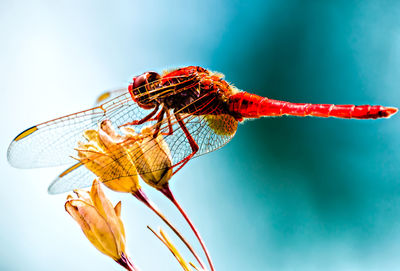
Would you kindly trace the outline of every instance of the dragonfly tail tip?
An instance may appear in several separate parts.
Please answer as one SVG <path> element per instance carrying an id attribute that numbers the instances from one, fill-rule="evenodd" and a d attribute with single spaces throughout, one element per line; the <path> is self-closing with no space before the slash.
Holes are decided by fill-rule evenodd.
<path id="1" fill-rule="evenodd" d="M 397 113 L 398 112 L 398 108 L 392 107 L 387 107 L 385 111 L 386 111 L 388 115 L 386 116 L 389 117 Z"/>

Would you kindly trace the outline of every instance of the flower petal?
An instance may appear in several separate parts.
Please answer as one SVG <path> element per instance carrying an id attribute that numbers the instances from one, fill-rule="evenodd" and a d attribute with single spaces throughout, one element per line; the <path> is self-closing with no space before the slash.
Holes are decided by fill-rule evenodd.
<path id="1" fill-rule="evenodd" d="M 123 224 L 120 216 L 121 214 L 121 201 L 119 201 L 114 208 L 115 211 L 118 218 L 119 228 L 120 226 L 120 231 L 122 234 L 124 238 L 126 238 L 125 236 L 125 232 Z"/>
<path id="2" fill-rule="evenodd" d="M 153 187 L 157 189 L 161 189 L 169 181 L 172 176 L 172 157 L 169 150 L 168 146 L 164 140 L 162 135 L 160 134 L 153 140 L 152 132 L 147 127 L 143 129 L 141 134 L 146 136 L 140 144 L 140 149 L 137 151 L 142 153 L 136 157 L 139 157 L 136 162 L 136 166 L 139 173 L 143 180 L 148 184 Z"/>
<path id="3" fill-rule="evenodd" d="M 121 215 L 121 201 L 120 201 L 115 205 L 114 209 L 117 216 L 120 217 Z"/>
<path id="4" fill-rule="evenodd" d="M 93 183 L 92 188 L 90 192 L 91 198 L 95 208 L 99 213 L 107 222 L 115 238 L 117 247 L 119 251 L 125 251 L 125 242 L 124 231 L 122 223 L 116 213 L 112 204 L 106 197 L 104 193 L 101 188 L 100 184 L 96 179 Z"/>
<path id="5" fill-rule="evenodd" d="M 79 199 L 80 199 L 88 203 L 89 204 L 93 205 L 92 201 L 91 200 L 89 192 L 86 190 L 80 189 L 76 189 L 72 192 L 74 192 L 78 198 Z"/>
<path id="6" fill-rule="evenodd" d="M 71 200 L 66 202 L 65 207 L 66 211 L 76 220 L 82 229 L 84 233 L 88 239 L 98 250 L 107 255 L 117 261 L 120 257 L 120 251 L 117 244 L 115 237 L 110 227 L 107 222 L 97 211 L 95 207 L 81 200 Z"/>

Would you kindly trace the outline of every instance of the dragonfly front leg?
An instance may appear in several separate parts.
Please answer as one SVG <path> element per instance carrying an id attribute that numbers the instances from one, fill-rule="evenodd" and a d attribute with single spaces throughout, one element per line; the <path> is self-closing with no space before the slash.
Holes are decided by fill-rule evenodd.
<path id="1" fill-rule="evenodd" d="M 163 123 L 164 118 L 164 114 L 166 114 L 167 121 L 168 125 L 168 133 L 162 132 L 161 133 L 162 135 L 167 136 L 171 135 L 173 134 L 173 130 L 172 126 L 171 117 L 168 108 L 166 108 L 163 104 L 163 107 L 160 112 L 156 117 L 156 118 L 152 120 L 156 120 L 157 122 L 155 125 L 155 127 L 153 137 L 156 138 L 160 132 L 162 123 Z M 164 130 L 164 126 L 162 129 Z"/>
<path id="2" fill-rule="evenodd" d="M 152 120 L 151 118 L 158 112 L 159 108 L 159 104 L 157 104 L 154 110 L 148 114 L 148 115 L 143 118 L 139 120 L 135 120 L 131 122 L 129 122 L 120 126 L 119 127 L 119 128 L 124 126 L 133 125 L 140 125 L 150 120 Z"/>
<path id="3" fill-rule="evenodd" d="M 161 125 L 164 118 L 165 110 L 164 105 L 163 107 L 159 113 L 156 118 L 157 118 L 157 121 L 155 125 L 153 136 L 153 138 L 156 138 L 158 135 L 160 131 Z"/>
<path id="4" fill-rule="evenodd" d="M 174 115 L 180 127 L 183 131 L 189 143 L 192 150 L 192 153 L 186 157 L 181 161 L 175 165 L 173 166 L 178 166 L 179 164 L 179 168 L 175 170 L 173 174 L 177 173 L 197 152 L 199 149 L 199 147 L 195 140 L 193 138 L 182 119 L 179 113 L 175 113 L 174 111 Z"/>
<path id="5" fill-rule="evenodd" d="M 171 120 L 171 116 L 168 109 L 166 110 L 165 111 L 168 124 L 168 131 L 169 129 L 168 133 L 162 133 L 162 135 L 167 136 L 171 135 L 173 134 L 173 130 Z"/>

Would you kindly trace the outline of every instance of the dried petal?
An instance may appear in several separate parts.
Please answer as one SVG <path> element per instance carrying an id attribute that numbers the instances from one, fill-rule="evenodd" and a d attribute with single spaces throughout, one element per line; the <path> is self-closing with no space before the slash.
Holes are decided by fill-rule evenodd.
<path id="1" fill-rule="evenodd" d="M 85 144 L 78 142 L 78 159 L 84 163 L 86 167 L 99 177 L 101 182 L 114 191 L 136 193 L 140 188 L 138 177 L 138 173 L 146 183 L 157 189 L 162 189 L 168 182 L 172 175 L 172 157 L 169 148 L 161 134 L 154 139 L 152 128 L 146 127 L 138 135 L 133 128 L 126 127 L 120 128 L 125 135 L 119 135 L 112 126 L 110 121 L 106 120 L 101 123 L 98 131 L 92 130 L 88 130 L 84 132 L 84 136 L 89 142 Z"/>
<path id="2" fill-rule="evenodd" d="M 117 135 L 113 129 L 109 121 L 105 121 L 100 124 L 100 131 L 90 130 L 84 131 L 84 137 L 90 141 L 86 144 L 78 143 L 78 159 L 84 163 L 86 167 L 90 170 L 109 188 L 115 191 L 122 192 L 135 192 L 140 188 L 137 171 L 129 155 L 128 157 L 125 147 L 119 143 L 123 140 L 122 136 Z"/>
<path id="3" fill-rule="evenodd" d="M 64 205 L 67 211 L 78 223 L 82 229 L 82 230 L 90 242 L 100 251 L 115 260 L 119 258 L 119 253 L 117 249 L 117 245 L 113 234 L 105 219 L 101 216 L 99 214 L 93 206 L 86 203 L 80 200 L 70 200 Z"/>
<path id="4" fill-rule="evenodd" d="M 95 180 L 93 183 L 90 193 L 91 198 L 94 206 L 99 213 L 107 222 L 116 240 L 116 243 L 119 251 L 124 251 L 125 249 L 124 240 L 124 236 L 122 236 L 121 228 L 119 223 L 120 219 L 119 216 L 117 216 L 113 206 L 109 200 L 106 197 L 100 186 L 99 182 Z"/>
<path id="5" fill-rule="evenodd" d="M 164 140 L 162 135 L 160 133 L 154 140 L 151 130 L 147 128 L 144 128 L 141 133 L 143 135 L 147 135 L 140 144 L 140 148 L 137 152 L 141 152 L 137 159 L 136 166 L 139 173 L 143 180 L 149 185 L 157 189 L 162 189 L 172 176 L 172 159 L 169 148 Z"/>
<path id="6" fill-rule="evenodd" d="M 100 251 L 117 261 L 121 259 L 121 255 L 125 254 L 125 233 L 123 224 L 120 218 L 121 206 L 120 201 L 114 208 L 101 189 L 99 182 L 95 180 L 92 186 L 90 193 L 86 193 L 82 191 L 75 191 L 78 198 L 74 199 L 72 196 L 68 196 L 65 205 L 66 211 L 76 220 L 91 243 Z"/>

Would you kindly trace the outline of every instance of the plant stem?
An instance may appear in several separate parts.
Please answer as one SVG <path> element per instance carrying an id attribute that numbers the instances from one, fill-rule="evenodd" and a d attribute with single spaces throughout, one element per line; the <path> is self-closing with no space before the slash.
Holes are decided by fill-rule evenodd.
<path id="1" fill-rule="evenodd" d="M 206 256 L 208 262 L 212 271 L 214 271 L 214 267 L 210 256 L 208 250 L 199 233 L 184 210 L 182 208 L 175 198 L 172 192 L 167 183 L 167 185 L 162 188 L 164 189 L 160 189 L 160 193 L 161 192 L 174 204 L 185 219 L 194 233 L 198 240 Z"/>
<path id="2" fill-rule="evenodd" d="M 140 270 L 136 267 L 135 267 L 133 263 L 129 257 L 123 253 L 122 252 L 121 258 L 116 262 L 118 263 L 126 269 L 126 270 L 131 271 L 138 271 Z"/>
<path id="3" fill-rule="evenodd" d="M 148 207 L 160 217 L 174 232 L 182 241 L 193 255 L 196 259 L 201 267 L 205 270 L 204 264 L 192 247 L 188 242 L 182 235 L 160 211 L 159 211 L 157 207 L 153 202 L 148 199 L 144 192 L 140 189 L 133 193 L 131 194 L 136 197 L 138 199 Z"/>

